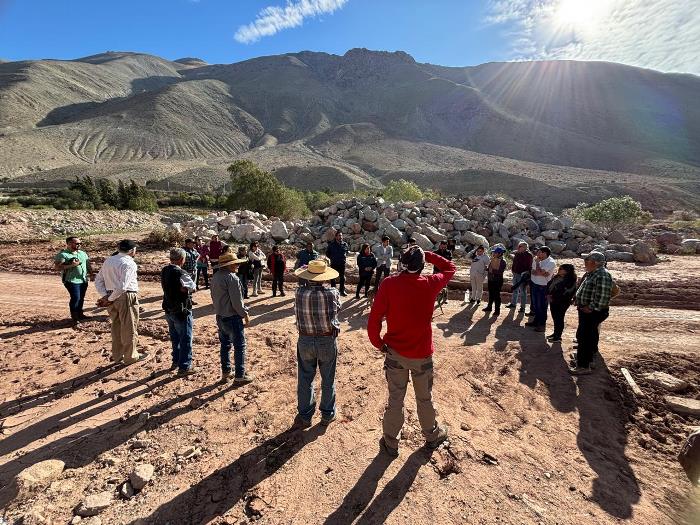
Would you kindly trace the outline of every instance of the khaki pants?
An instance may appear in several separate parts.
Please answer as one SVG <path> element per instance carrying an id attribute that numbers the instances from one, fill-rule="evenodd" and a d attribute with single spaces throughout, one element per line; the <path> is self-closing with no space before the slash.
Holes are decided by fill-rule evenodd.
<path id="1" fill-rule="evenodd" d="M 423 434 L 427 441 L 434 441 L 438 436 L 440 429 L 436 421 L 436 412 L 432 403 L 433 362 L 432 357 L 421 359 L 410 359 L 402 356 L 390 348 L 386 354 L 384 367 L 388 386 L 388 400 L 383 419 L 383 432 L 385 441 L 391 448 L 398 448 L 398 438 L 404 422 L 404 400 L 410 373 L 413 384 L 417 406 L 417 413 Z"/>
<path id="2" fill-rule="evenodd" d="M 111 305 L 107 309 L 109 315 L 111 320 L 112 350 L 112 357 L 115 363 L 123 359 L 125 363 L 129 364 L 138 359 L 139 355 L 136 349 L 138 335 L 137 331 L 139 318 L 139 304 L 136 292 L 125 292 Z"/>

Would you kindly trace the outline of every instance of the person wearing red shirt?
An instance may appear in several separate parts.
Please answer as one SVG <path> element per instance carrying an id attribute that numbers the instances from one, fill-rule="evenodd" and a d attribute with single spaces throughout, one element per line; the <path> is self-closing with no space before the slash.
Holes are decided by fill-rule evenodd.
<path id="1" fill-rule="evenodd" d="M 412 246 L 401 255 L 402 272 L 384 279 L 375 297 L 368 321 L 368 335 L 372 345 L 386 353 L 384 368 L 385 368 L 389 394 L 383 421 L 383 436 L 380 441 L 381 449 L 391 457 L 398 457 L 398 437 L 404 422 L 404 400 L 410 373 L 414 387 L 419 421 L 429 449 L 434 450 L 447 438 L 447 431 L 438 425 L 432 399 L 433 365 L 432 317 L 435 301 L 439 293 L 448 283 L 456 272 L 456 267 L 452 262 L 434 253 L 423 251 L 419 246 Z M 441 271 L 432 275 L 420 275 L 427 261 Z M 382 323 L 385 318 L 387 327 L 385 334 L 381 335 Z"/>
<path id="2" fill-rule="evenodd" d="M 223 251 L 224 243 L 219 240 L 218 234 L 212 234 L 209 244 L 209 260 L 212 265 L 212 273 L 216 273 L 218 269 L 216 266 L 218 265 L 218 261 Z"/>

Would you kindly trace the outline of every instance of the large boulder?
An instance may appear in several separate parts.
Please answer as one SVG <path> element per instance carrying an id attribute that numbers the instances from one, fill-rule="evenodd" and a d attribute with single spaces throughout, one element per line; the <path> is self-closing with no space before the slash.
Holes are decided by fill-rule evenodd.
<path id="1" fill-rule="evenodd" d="M 605 250 L 604 253 L 607 261 L 633 262 L 635 261 L 634 256 L 632 253 L 613 250 Z"/>
<path id="2" fill-rule="evenodd" d="M 378 231 L 379 227 L 377 222 L 373 222 L 365 219 L 362 221 L 361 228 L 364 230 L 369 232 L 373 232 Z"/>
<path id="3" fill-rule="evenodd" d="M 651 245 L 643 241 L 639 241 L 632 246 L 632 251 L 634 258 L 634 262 L 645 263 L 655 263 L 657 260 L 655 252 Z"/>
<path id="4" fill-rule="evenodd" d="M 700 251 L 700 239 L 686 239 L 681 242 L 681 254 L 694 254 Z"/>
<path id="5" fill-rule="evenodd" d="M 404 236 L 402 232 L 392 225 L 389 225 L 384 228 L 384 234 L 386 234 L 394 245 L 399 246 L 403 244 L 404 240 Z"/>
<path id="6" fill-rule="evenodd" d="M 616 244 L 628 244 L 629 240 L 620 230 L 614 230 L 608 234 L 607 239 L 609 243 Z"/>
<path id="7" fill-rule="evenodd" d="M 440 241 L 446 240 L 447 238 L 445 234 L 441 232 L 436 228 L 427 224 L 422 226 L 422 233 L 428 237 L 433 243 L 437 243 Z"/>
<path id="8" fill-rule="evenodd" d="M 555 240 L 559 238 L 560 232 L 556 230 L 546 230 L 541 232 L 541 235 L 544 239 L 549 240 Z"/>
<path id="9" fill-rule="evenodd" d="M 665 247 L 669 245 L 680 245 L 682 241 L 681 237 L 677 234 L 673 232 L 664 232 L 656 237 L 656 241 L 660 246 Z"/>
<path id="10" fill-rule="evenodd" d="M 289 238 L 289 232 L 287 226 L 284 222 L 278 220 L 272 223 L 270 227 L 270 233 L 273 239 L 278 242 L 286 240 Z"/>
<path id="11" fill-rule="evenodd" d="M 403 219 L 397 219 L 392 222 L 392 225 L 397 229 L 402 231 L 406 229 L 406 221 Z"/>
<path id="12" fill-rule="evenodd" d="M 249 233 L 253 232 L 256 228 L 256 226 L 252 224 L 240 224 L 230 231 L 231 236 L 235 241 L 240 242 L 245 242 Z"/>
<path id="13" fill-rule="evenodd" d="M 17 484 L 20 490 L 28 490 L 26 491 L 38 490 L 47 486 L 61 475 L 65 467 L 65 462 L 57 459 L 50 459 L 33 464 L 21 471 L 16 477 Z"/>
<path id="14" fill-rule="evenodd" d="M 595 225 L 589 221 L 582 220 L 577 222 L 573 225 L 572 229 L 581 232 L 587 236 L 594 237 L 594 238 L 598 236 L 598 231 Z"/>
<path id="15" fill-rule="evenodd" d="M 688 388 L 689 384 L 684 380 L 664 372 L 657 371 L 644 374 L 644 377 L 647 381 L 656 386 L 672 392 L 680 392 Z"/>
<path id="16" fill-rule="evenodd" d="M 456 219 L 453 223 L 454 229 L 461 232 L 468 230 L 471 222 L 465 219 Z"/>
<path id="17" fill-rule="evenodd" d="M 461 235 L 461 242 L 476 246 L 484 246 L 487 250 L 490 246 L 489 241 L 482 235 L 469 231 L 464 231 Z"/>
<path id="18" fill-rule="evenodd" d="M 552 241 L 547 241 L 546 245 L 550 248 L 553 254 L 561 254 L 565 249 L 566 245 L 564 242 L 556 240 L 550 240 Z"/>
<path id="19" fill-rule="evenodd" d="M 420 233 L 415 232 L 412 236 L 415 240 L 418 246 L 419 246 L 424 250 L 428 251 L 434 249 L 434 243 L 426 236 Z"/>

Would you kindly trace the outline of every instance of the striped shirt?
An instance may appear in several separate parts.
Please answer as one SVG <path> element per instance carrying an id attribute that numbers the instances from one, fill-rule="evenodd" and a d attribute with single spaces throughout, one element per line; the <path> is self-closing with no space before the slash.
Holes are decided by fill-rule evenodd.
<path id="1" fill-rule="evenodd" d="M 338 314 L 341 304 L 338 289 L 311 284 L 297 288 L 295 299 L 295 312 L 298 330 L 302 335 L 329 335 L 338 336 L 340 329 L 340 323 L 338 319 Z"/>
<path id="2" fill-rule="evenodd" d="M 599 311 L 608 308 L 611 297 L 611 293 L 613 285 L 613 280 L 610 274 L 604 267 L 600 267 L 596 271 L 585 274 L 576 292 L 576 303 L 579 308 L 589 307 L 593 310 Z"/>
<path id="3" fill-rule="evenodd" d="M 199 257 L 199 252 L 194 248 L 189 249 L 185 248 L 186 257 L 182 269 L 189 273 L 193 278 L 196 270 L 196 264 Z"/>

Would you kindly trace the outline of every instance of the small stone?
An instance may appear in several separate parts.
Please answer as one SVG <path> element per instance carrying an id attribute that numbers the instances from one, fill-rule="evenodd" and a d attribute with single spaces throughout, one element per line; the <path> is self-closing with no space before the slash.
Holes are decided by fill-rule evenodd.
<path id="1" fill-rule="evenodd" d="M 202 454 L 202 450 L 193 445 L 189 446 L 183 447 L 176 452 L 176 455 L 181 458 L 188 459 Z"/>
<path id="2" fill-rule="evenodd" d="M 152 478 L 154 474 L 154 466 L 150 464 L 141 464 L 136 467 L 131 473 L 129 477 L 131 484 L 136 491 L 142 490 L 148 483 Z"/>
<path id="3" fill-rule="evenodd" d="M 140 439 L 136 439 L 132 444 L 132 449 L 144 449 L 149 447 L 150 443 L 148 440 Z"/>
<path id="4" fill-rule="evenodd" d="M 77 509 L 76 514 L 83 517 L 95 516 L 110 506 L 113 500 L 112 493 L 108 491 L 98 493 L 87 496 Z"/>
<path id="5" fill-rule="evenodd" d="M 132 498 L 135 494 L 134 488 L 133 488 L 132 484 L 128 481 L 127 480 L 120 488 L 119 493 L 122 498 L 127 499 L 127 500 Z"/>
<path id="6" fill-rule="evenodd" d="M 652 384 L 669 391 L 678 392 L 685 390 L 689 386 L 687 382 L 681 379 L 664 372 L 652 372 L 643 375 L 643 377 Z"/>
<path id="7" fill-rule="evenodd" d="M 469 424 L 465 423 L 461 423 L 460 428 L 464 431 L 470 431 L 472 428 Z"/>
<path id="8" fill-rule="evenodd" d="M 666 402 L 673 411 L 682 414 L 694 416 L 700 416 L 700 400 L 673 396 L 665 396 L 664 398 Z"/>
<path id="9" fill-rule="evenodd" d="M 200 408 L 204 403 L 202 399 L 198 397 L 193 397 L 190 402 L 188 407 L 194 410 Z"/>
<path id="10" fill-rule="evenodd" d="M 61 475 L 65 467 L 65 462 L 57 459 L 50 459 L 35 464 L 21 471 L 16 477 L 17 483 L 20 489 L 31 490 L 47 486 Z"/>
<path id="11" fill-rule="evenodd" d="M 77 515 L 73 517 L 70 522 L 71 525 L 75 525 L 82 522 L 83 520 L 84 519 L 80 516 L 77 516 Z"/>

